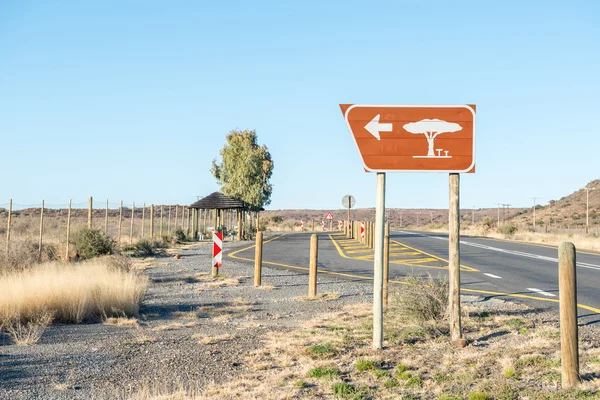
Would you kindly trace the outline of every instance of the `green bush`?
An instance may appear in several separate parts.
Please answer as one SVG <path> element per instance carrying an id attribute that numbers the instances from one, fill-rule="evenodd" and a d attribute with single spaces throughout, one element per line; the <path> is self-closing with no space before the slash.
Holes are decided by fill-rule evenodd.
<path id="1" fill-rule="evenodd" d="M 518 229 L 516 226 L 511 224 L 512 225 L 507 225 L 500 227 L 500 233 L 507 235 L 512 235 L 516 233 Z"/>
<path id="2" fill-rule="evenodd" d="M 334 394 L 340 397 L 346 397 L 352 395 L 356 393 L 356 388 L 354 385 L 344 382 L 338 382 L 332 386 L 332 391 L 333 389 Z"/>
<path id="3" fill-rule="evenodd" d="M 105 235 L 100 230 L 84 228 L 74 234 L 72 241 L 76 254 L 76 258 L 89 259 L 103 255 L 109 255 L 115 253 L 116 245 L 116 241 L 113 239 Z"/>
<path id="4" fill-rule="evenodd" d="M 374 369 L 375 366 L 373 362 L 369 360 L 361 358 L 360 358 L 356 361 L 355 366 L 356 370 L 361 372 Z"/>
<path id="5" fill-rule="evenodd" d="M 317 367 L 310 369 L 308 373 L 308 376 L 314 378 L 321 378 L 331 380 L 339 376 L 340 372 L 337 370 L 333 368 L 320 367 Z"/>
<path id="6" fill-rule="evenodd" d="M 187 240 L 187 237 L 185 233 L 182 229 L 178 229 L 175 231 L 175 235 L 177 242 L 183 242 Z"/>
<path id="7" fill-rule="evenodd" d="M 136 243 L 133 249 L 134 256 L 146 257 L 151 256 L 162 253 L 162 251 L 166 246 L 164 242 L 146 239 L 142 239 Z"/>

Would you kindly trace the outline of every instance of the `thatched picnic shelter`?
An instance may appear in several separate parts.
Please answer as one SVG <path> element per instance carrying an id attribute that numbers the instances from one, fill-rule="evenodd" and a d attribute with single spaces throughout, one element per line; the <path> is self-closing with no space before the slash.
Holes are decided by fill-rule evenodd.
<path id="1" fill-rule="evenodd" d="M 226 196 L 220 192 L 215 192 L 197 201 L 190 206 L 195 211 L 197 219 L 198 210 L 204 210 L 205 215 L 209 210 L 212 211 L 214 228 L 221 227 L 227 222 L 229 226 L 233 226 L 233 211 L 235 211 L 235 217 L 237 220 L 237 240 L 242 240 L 243 234 L 243 227 L 244 213 L 250 209 L 244 202 L 234 198 Z M 223 213 L 226 211 L 230 211 L 230 213 Z"/>

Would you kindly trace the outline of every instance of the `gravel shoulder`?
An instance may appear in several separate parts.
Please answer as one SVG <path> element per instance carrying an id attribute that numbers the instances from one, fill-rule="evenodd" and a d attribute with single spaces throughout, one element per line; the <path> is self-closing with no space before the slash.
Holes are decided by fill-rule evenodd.
<path id="1" fill-rule="evenodd" d="M 262 338 L 273 332 L 291 331 L 304 321 L 320 313 L 334 311 L 348 304 L 371 301 L 372 286 L 368 281 L 353 281 L 330 276 L 319 276 L 319 291 L 332 293 L 329 301 L 304 301 L 297 299 L 307 294 L 308 275 L 300 272 L 263 268 L 263 289 L 253 287 L 253 266 L 226 258 L 222 271 L 223 278 L 215 281 L 210 277 L 211 247 L 205 244 L 179 251 L 182 258 L 163 257 L 144 261 L 151 283 L 143 304 L 137 325 L 123 326 L 103 324 L 51 325 L 37 344 L 23 347 L 12 345 L 6 336 L 0 338 L 0 399 L 103 399 L 126 398 L 143 387 L 177 388 L 192 381 L 200 389 L 207 383 L 220 383 L 247 372 L 243 362 L 245 354 L 260 347 Z M 225 252 L 249 244 L 243 243 L 225 243 Z"/>

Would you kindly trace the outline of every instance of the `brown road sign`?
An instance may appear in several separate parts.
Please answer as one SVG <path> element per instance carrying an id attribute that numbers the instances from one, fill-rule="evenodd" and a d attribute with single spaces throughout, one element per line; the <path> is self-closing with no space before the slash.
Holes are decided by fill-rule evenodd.
<path id="1" fill-rule="evenodd" d="M 429 171 L 440 172 L 475 172 L 475 105 L 436 105 L 428 106 L 394 105 L 390 106 L 341 104 L 340 106 L 362 159 L 365 170 L 371 172 L 408 171 L 419 172 Z"/>

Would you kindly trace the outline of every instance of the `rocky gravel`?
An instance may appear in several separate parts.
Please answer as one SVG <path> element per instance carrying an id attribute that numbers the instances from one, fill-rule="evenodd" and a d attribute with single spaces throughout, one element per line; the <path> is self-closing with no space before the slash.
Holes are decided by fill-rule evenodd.
<path id="1" fill-rule="evenodd" d="M 307 301 L 299 299 L 307 294 L 308 277 L 306 273 L 263 267 L 263 289 L 255 288 L 252 281 L 253 265 L 226 258 L 222 270 L 222 278 L 214 282 L 210 276 L 211 246 L 201 245 L 180 251 L 181 258 L 176 260 L 170 257 L 155 258 L 143 272 L 149 276 L 151 283 L 140 313 L 138 326 L 120 326 L 104 324 L 51 325 L 37 344 L 29 346 L 16 346 L 5 336 L 0 338 L 0 399 L 103 399 L 128 398 L 145 388 L 177 389 L 191 384 L 197 389 L 210 382 L 223 382 L 247 371 L 244 365 L 244 354 L 261 347 L 261 338 L 270 332 L 290 330 L 319 313 L 337 310 L 347 304 L 370 301 L 373 286 L 369 281 L 351 280 L 321 274 L 318 280 L 320 293 L 330 292 L 333 300 Z M 226 252 L 248 243 L 225 243 Z"/>

